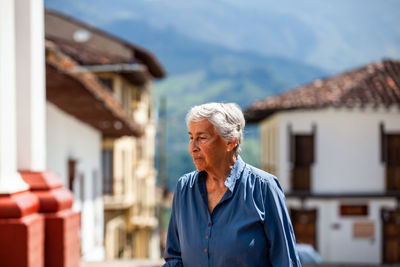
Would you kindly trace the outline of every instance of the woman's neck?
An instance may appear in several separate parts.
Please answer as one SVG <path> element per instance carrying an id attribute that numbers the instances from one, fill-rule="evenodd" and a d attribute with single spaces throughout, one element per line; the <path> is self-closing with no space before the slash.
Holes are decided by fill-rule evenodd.
<path id="1" fill-rule="evenodd" d="M 232 156 L 228 158 L 219 164 L 215 166 L 212 169 L 206 170 L 207 174 L 207 179 L 209 179 L 211 183 L 212 182 L 219 184 L 223 184 L 230 173 L 233 167 L 236 160 L 237 159 L 235 155 L 232 155 Z"/>

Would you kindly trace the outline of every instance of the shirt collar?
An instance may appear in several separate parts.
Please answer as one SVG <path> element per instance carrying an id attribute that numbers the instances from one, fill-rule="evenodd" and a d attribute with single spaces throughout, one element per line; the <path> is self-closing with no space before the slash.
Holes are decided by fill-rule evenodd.
<path id="1" fill-rule="evenodd" d="M 241 176 L 243 170 L 245 166 L 245 162 L 243 161 L 239 155 L 238 155 L 233 167 L 229 174 L 224 183 L 227 188 L 233 193 L 234 187 L 235 189 L 236 182 Z"/>

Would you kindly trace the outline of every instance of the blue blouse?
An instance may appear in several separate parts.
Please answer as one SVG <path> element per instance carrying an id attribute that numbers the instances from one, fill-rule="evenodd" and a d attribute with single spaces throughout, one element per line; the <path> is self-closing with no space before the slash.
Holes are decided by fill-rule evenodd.
<path id="1" fill-rule="evenodd" d="M 181 266 L 190 267 L 224 267 L 247 266 L 251 267 L 264 266 L 301 266 L 295 248 L 295 237 L 285 203 L 285 197 L 277 179 L 272 175 L 247 164 L 239 156 L 225 182 L 227 189 L 224 195 L 211 214 L 209 214 L 204 172 L 195 171 L 185 175 L 179 179 L 173 201 L 172 211 L 168 231 L 166 249 L 164 255 L 166 262 L 162 267 L 177 267 Z"/>

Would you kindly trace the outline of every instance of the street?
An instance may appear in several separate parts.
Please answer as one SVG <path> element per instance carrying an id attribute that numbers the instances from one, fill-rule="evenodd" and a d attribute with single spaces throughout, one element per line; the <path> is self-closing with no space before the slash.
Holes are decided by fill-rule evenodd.
<path id="1" fill-rule="evenodd" d="M 112 266 L 121 267 L 160 267 L 165 262 L 162 260 L 149 260 L 144 259 L 140 260 L 118 260 L 99 262 L 81 262 L 80 267 L 114 267 Z M 327 263 L 318 265 L 312 264 L 304 264 L 303 267 L 381 267 L 385 266 L 389 267 L 400 266 L 400 264 L 388 265 L 365 264 L 340 264 Z"/>

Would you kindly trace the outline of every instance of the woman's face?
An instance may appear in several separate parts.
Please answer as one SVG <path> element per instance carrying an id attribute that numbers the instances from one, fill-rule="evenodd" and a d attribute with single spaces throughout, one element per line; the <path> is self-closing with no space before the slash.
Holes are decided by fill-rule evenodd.
<path id="1" fill-rule="evenodd" d="M 211 171 L 226 163 L 226 159 L 228 155 L 228 150 L 231 145 L 220 137 L 216 131 L 213 125 L 206 119 L 197 122 L 191 121 L 189 125 L 189 135 L 190 139 L 189 148 L 190 153 L 193 158 L 194 163 L 197 169 L 201 171 Z"/>

